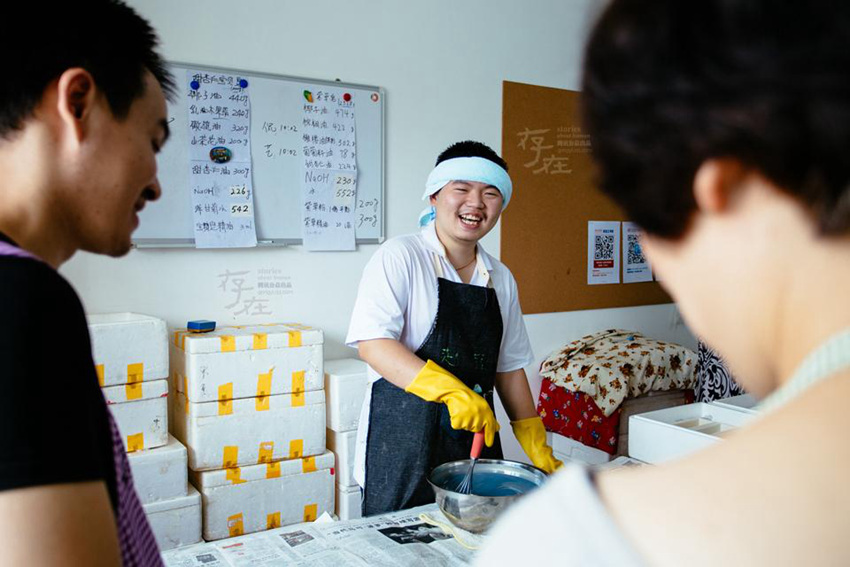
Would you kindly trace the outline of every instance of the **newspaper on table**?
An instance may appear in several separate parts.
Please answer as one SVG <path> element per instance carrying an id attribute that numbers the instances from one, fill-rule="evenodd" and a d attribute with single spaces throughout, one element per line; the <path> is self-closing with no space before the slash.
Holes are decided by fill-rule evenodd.
<path id="1" fill-rule="evenodd" d="M 164 552 L 162 557 L 166 567 L 257 567 L 273 565 L 335 567 L 343 565 L 362 566 L 426 566 L 430 567 L 466 565 L 471 563 L 475 549 L 483 543 L 485 538 L 454 528 L 454 533 L 461 538 L 462 543 L 452 534 L 424 521 L 419 515 L 425 514 L 440 523 L 450 525 L 449 521 L 440 511 L 435 503 L 404 511 L 350 521 L 323 523 L 318 522 L 293 525 L 250 535 L 175 549 Z"/>

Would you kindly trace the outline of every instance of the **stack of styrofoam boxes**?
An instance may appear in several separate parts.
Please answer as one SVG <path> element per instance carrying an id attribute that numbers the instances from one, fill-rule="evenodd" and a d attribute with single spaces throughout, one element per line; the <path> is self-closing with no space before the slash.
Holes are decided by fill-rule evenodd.
<path id="1" fill-rule="evenodd" d="M 183 330 L 175 331 L 171 351 L 173 386 L 176 393 L 172 401 L 172 433 L 187 446 L 190 480 L 201 492 L 203 503 L 203 537 L 208 541 L 260 531 L 298 522 L 315 520 L 321 513 L 333 511 L 333 457 L 325 449 L 325 398 L 322 386 L 323 358 L 323 333 L 319 330 L 296 324 L 273 324 L 249 327 L 223 327 L 209 333 L 193 334 Z"/>
<path id="2" fill-rule="evenodd" d="M 336 455 L 337 481 L 336 504 L 336 514 L 342 520 L 361 518 L 361 491 L 354 478 L 354 459 L 356 447 L 356 436 L 359 418 L 368 383 L 366 363 L 356 359 L 328 360 L 325 364 L 325 390 L 327 398 L 327 430 L 328 448 Z"/>
<path id="3" fill-rule="evenodd" d="M 149 450 L 135 452 L 129 455 L 129 461 L 133 474 L 135 486 L 161 551 L 201 542 L 201 500 L 199 492 L 188 483 L 187 454 L 186 448 L 169 434 L 169 442 L 165 446 Z"/>
<path id="4" fill-rule="evenodd" d="M 201 540 L 200 495 L 187 485 L 186 448 L 168 435 L 167 401 L 168 383 L 167 333 L 163 320 L 134 313 L 89 315 L 89 326 L 98 378 L 108 405 L 117 424 L 126 448 L 138 495 L 161 550 L 196 543 Z"/>

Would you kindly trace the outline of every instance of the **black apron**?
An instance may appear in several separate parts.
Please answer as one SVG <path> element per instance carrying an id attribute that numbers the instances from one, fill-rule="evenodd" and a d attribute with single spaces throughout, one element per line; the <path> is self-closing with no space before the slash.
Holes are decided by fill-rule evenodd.
<path id="1" fill-rule="evenodd" d="M 367 516 L 414 507 L 436 501 L 434 494 L 426 476 L 437 466 L 447 462 L 469 458 L 473 436 L 472 432 L 452 429 L 447 407 L 441 403 L 427 402 L 383 379 L 372 384 L 370 412 L 365 465 L 366 470 L 362 515 Z M 438 310 L 430 333 L 415 355 L 424 360 L 432 360 L 459 378 L 471 389 L 482 395 L 493 410 L 493 389 L 503 330 L 503 325 L 496 292 L 493 288 L 452 282 L 444 278 L 437 258 Z M 503 458 L 499 438 L 497 433 L 493 447 L 484 447 L 482 458 Z"/>

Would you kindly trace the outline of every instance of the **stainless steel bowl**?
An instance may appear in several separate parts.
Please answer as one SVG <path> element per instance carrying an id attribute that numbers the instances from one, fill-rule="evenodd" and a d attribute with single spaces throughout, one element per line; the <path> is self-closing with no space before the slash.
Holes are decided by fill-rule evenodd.
<path id="1" fill-rule="evenodd" d="M 453 482 L 456 486 L 458 474 L 466 473 L 472 460 L 461 460 L 446 463 L 437 467 L 429 474 L 428 481 L 435 492 L 437 504 L 446 517 L 456 526 L 473 533 L 482 533 L 494 522 L 496 518 L 516 500 L 522 497 L 525 493 L 506 496 L 482 496 L 471 494 L 462 494 L 454 491 L 455 486 L 447 487 L 447 483 Z M 515 478 L 526 480 L 537 486 L 543 485 L 547 477 L 546 473 L 533 466 L 518 462 L 502 460 L 477 459 L 473 475 L 487 472 L 503 476 L 508 480 Z"/>

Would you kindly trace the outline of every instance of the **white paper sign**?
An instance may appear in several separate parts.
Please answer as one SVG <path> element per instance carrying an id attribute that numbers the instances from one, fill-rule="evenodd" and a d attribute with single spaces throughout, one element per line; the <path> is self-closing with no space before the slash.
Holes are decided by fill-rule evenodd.
<path id="1" fill-rule="evenodd" d="M 588 285 L 619 283 L 620 263 L 620 222 L 614 221 L 588 221 L 588 254 L 587 281 Z"/>
<path id="2" fill-rule="evenodd" d="M 187 70 L 186 79 L 190 85 L 187 96 L 190 185 L 193 207 L 193 224 L 195 240 L 197 248 L 250 247 L 257 244 L 254 216 L 250 135 L 250 103 L 247 82 L 238 76 Z"/>
<path id="3" fill-rule="evenodd" d="M 302 140 L 303 163 L 302 194 L 302 233 L 305 249 L 313 251 L 340 250 L 355 250 L 355 215 L 357 178 L 355 117 L 354 94 L 338 88 L 326 88 L 322 90 L 304 90 L 302 94 L 303 133 Z"/>
<path id="4" fill-rule="evenodd" d="M 648 282 L 652 281 L 652 272 L 649 264 L 644 254 L 640 239 L 643 231 L 635 224 L 630 222 L 622 222 L 623 283 L 629 283 Z"/>

